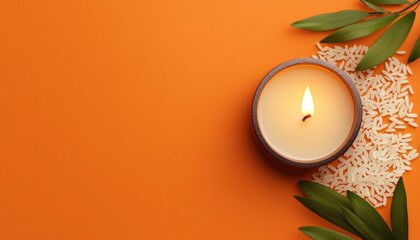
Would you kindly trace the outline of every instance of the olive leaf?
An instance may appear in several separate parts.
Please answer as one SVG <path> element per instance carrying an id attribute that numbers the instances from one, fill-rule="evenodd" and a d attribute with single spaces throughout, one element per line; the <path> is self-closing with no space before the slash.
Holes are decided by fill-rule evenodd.
<path id="1" fill-rule="evenodd" d="M 370 2 L 363 0 L 361 0 L 362 2 L 370 8 L 378 12 L 384 13 L 385 11 L 385 10 L 378 6 Z"/>
<path id="2" fill-rule="evenodd" d="M 406 193 L 402 177 L 398 182 L 394 191 L 394 194 L 391 205 L 391 224 L 394 234 L 398 240 L 408 240 L 408 223 L 407 200 Z"/>
<path id="3" fill-rule="evenodd" d="M 370 240 L 377 240 L 382 239 L 380 235 L 370 229 L 363 220 L 362 220 L 355 214 L 349 210 L 345 208 L 342 208 L 343 213 L 345 218 L 350 225 L 361 235 L 363 239 Z"/>
<path id="4" fill-rule="evenodd" d="M 399 48 L 406 38 L 413 24 L 416 14 L 415 12 L 411 12 L 398 20 L 378 38 L 362 59 L 356 69 L 356 70 L 360 71 L 369 69 L 384 61 L 388 58 L 392 56 L 395 51 Z"/>
<path id="5" fill-rule="evenodd" d="M 301 180 L 297 182 L 299 186 L 306 195 L 309 198 L 321 201 L 327 204 L 340 205 L 341 205 L 347 208 L 351 208 L 351 206 L 350 202 L 347 198 L 328 187 L 321 184 L 306 180 Z"/>
<path id="6" fill-rule="evenodd" d="M 349 25 L 340 29 L 320 41 L 323 43 L 342 42 L 359 38 L 367 36 L 375 32 L 388 25 L 398 17 L 398 13 L 378 18 L 375 18 L 360 22 Z"/>
<path id="7" fill-rule="evenodd" d="M 338 12 L 322 14 L 311 17 L 292 23 L 292 26 L 303 29 L 315 31 L 323 31 L 330 30 L 342 27 L 351 24 L 360 20 L 370 15 L 366 12 L 355 10 L 344 10 Z"/>
<path id="8" fill-rule="evenodd" d="M 342 28 L 337 31 L 324 38 L 321 42 L 343 42 L 367 36 L 390 24 L 396 19 L 395 15 L 404 15 L 382 34 L 368 51 L 366 55 L 358 65 L 356 70 L 361 71 L 371 68 L 384 61 L 395 53 L 405 40 L 412 27 L 415 17 L 415 11 L 420 5 L 420 0 L 413 0 L 410 2 L 406 0 L 360 0 L 367 6 L 376 12 L 366 12 L 355 10 L 347 10 L 331 13 L 322 14 L 298 21 L 291 25 L 295 27 L 312 31 L 324 31 Z M 415 44 L 411 52 L 408 62 L 408 64 L 420 57 L 420 39 Z M 401 5 L 401 7 L 395 11 L 387 11 L 377 5 Z M 366 21 L 359 21 L 369 16 L 372 16 Z"/>
<path id="9" fill-rule="evenodd" d="M 308 236 L 315 240 L 354 240 L 354 239 L 343 234 L 335 231 L 318 227 L 307 226 L 303 227 L 300 227 L 299 230 Z"/>
<path id="10" fill-rule="evenodd" d="M 366 0 L 369 2 L 374 4 L 383 5 L 393 5 L 408 4 L 409 2 L 405 0 Z"/>
<path id="11" fill-rule="evenodd" d="M 409 57 L 408 62 L 409 63 L 413 62 L 414 61 L 418 58 L 420 57 L 420 36 L 419 36 L 414 45 Z"/>
<path id="12" fill-rule="evenodd" d="M 382 237 L 379 239 L 393 240 L 395 239 L 390 229 L 385 221 L 381 216 L 371 205 L 358 195 L 348 191 L 347 194 L 349 200 L 352 206 L 352 209 L 356 216 L 362 220 L 366 225 L 370 229 Z"/>
<path id="13" fill-rule="evenodd" d="M 297 196 L 294 197 L 307 208 L 321 217 L 330 222 L 354 234 L 359 236 L 358 232 L 348 223 L 342 213 L 342 211 L 339 205 L 335 204 L 328 204 L 318 200 L 303 197 Z"/>
<path id="14" fill-rule="evenodd" d="M 345 203 L 342 198 L 330 193 L 330 189 L 318 183 L 306 181 L 299 181 L 299 185 L 302 189 L 310 198 L 295 196 L 305 207 L 327 220 L 365 240 L 408 240 L 408 220 L 406 194 L 402 178 L 400 178 L 394 191 L 394 195 L 391 206 L 391 221 L 392 231 L 377 211 L 365 200 L 356 194 L 348 191 L 347 196 L 351 208 L 344 207 Z M 348 237 L 343 234 L 330 230 L 316 227 L 302 227 L 298 229 L 313 239 L 318 240 L 348 240 L 353 238 Z"/>

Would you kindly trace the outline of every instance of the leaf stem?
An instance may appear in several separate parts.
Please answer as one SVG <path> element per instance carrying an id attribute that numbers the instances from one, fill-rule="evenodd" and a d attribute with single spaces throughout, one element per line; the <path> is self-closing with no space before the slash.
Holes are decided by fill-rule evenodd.
<path id="1" fill-rule="evenodd" d="M 402 13 L 407 10 L 413 7 L 413 6 L 417 5 L 415 9 L 413 10 L 416 10 L 419 5 L 420 1 L 420 0 L 414 0 L 416 1 L 411 2 L 408 6 L 398 11 L 394 12 L 387 11 L 385 12 L 369 12 L 370 15 L 374 15 L 389 14 L 398 14 Z"/>

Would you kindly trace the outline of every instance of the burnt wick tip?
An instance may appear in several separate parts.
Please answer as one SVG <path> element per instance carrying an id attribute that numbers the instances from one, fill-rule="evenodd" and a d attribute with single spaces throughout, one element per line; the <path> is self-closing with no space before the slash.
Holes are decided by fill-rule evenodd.
<path id="1" fill-rule="evenodd" d="M 304 116 L 302 120 L 303 121 L 304 121 L 312 116 L 310 115 L 312 114 L 308 114 Z"/>

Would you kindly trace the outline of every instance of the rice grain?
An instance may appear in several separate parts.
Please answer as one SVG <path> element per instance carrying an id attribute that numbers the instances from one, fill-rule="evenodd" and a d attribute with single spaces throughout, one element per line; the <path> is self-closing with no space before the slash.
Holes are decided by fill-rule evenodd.
<path id="1" fill-rule="evenodd" d="M 336 162 L 320 167 L 317 172 L 312 175 L 313 180 L 330 187 L 343 194 L 348 190 L 355 192 L 369 201 L 375 207 L 387 205 L 387 198 L 392 196 L 395 185 L 404 172 L 412 170 L 411 161 L 420 155 L 410 144 L 412 137 L 411 133 L 404 134 L 400 131 L 407 131 L 407 126 L 418 127 L 414 120 L 418 115 L 412 112 L 414 103 L 410 101 L 409 95 L 413 95 L 414 91 L 409 82 L 408 76 L 413 74 L 411 69 L 400 61 L 394 56 L 390 58 L 383 64 L 384 70 L 371 69 L 361 72 L 355 71 L 356 66 L 368 49 L 368 47 L 362 45 L 346 46 L 323 46 L 317 42 L 318 54 L 312 57 L 330 62 L 347 72 L 355 84 L 361 96 L 363 111 L 363 119 L 360 132 L 353 144 Z M 404 55 L 405 51 L 400 50 L 395 54 Z"/>

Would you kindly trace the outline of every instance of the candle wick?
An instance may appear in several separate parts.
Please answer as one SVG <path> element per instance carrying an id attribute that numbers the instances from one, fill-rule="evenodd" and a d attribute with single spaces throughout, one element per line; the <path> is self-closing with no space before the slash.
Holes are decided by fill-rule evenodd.
<path id="1" fill-rule="evenodd" d="M 307 119 L 313 116 L 310 115 L 312 114 L 308 114 L 304 116 L 302 120 L 303 122 Z"/>

